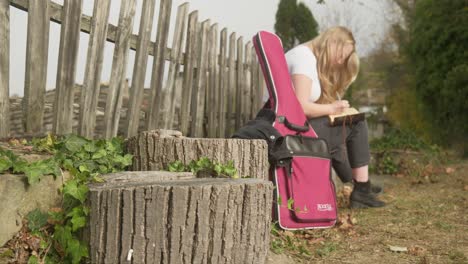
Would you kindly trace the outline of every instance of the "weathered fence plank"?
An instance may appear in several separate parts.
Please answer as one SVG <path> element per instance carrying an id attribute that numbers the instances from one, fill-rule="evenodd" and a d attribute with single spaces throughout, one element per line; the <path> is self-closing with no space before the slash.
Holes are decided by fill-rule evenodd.
<path id="1" fill-rule="evenodd" d="M 82 92 L 80 105 L 79 132 L 81 136 L 92 138 L 94 136 L 94 132 L 96 116 L 96 110 L 100 87 L 102 68 L 102 64 L 107 31 L 108 21 L 110 6 L 110 0 L 94 1 L 93 19 L 88 48 L 87 59 L 85 71 L 85 77 Z"/>
<path id="2" fill-rule="evenodd" d="M 40 133 L 43 129 L 44 103 L 44 96 L 46 88 L 48 53 L 49 33 L 49 8 L 48 1 L 32 1 L 29 6 L 28 17 L 28 30 L 26 54 L 26 63 L 25 86 L 23 102 L 23 113 L 25 129 L 25 133 Z"/>
<path id="3" fill-rule="evenodd" d="M 251 90 L 252 98 L 250 98 L 251 102 L 251 112 L 250 119 L 253 119 L 256 115 L 256 114 L 259 110 L 258 100 L 258 96 L 263 96 L 257 92 L 259 92 L 257 88 L 259 75 L 258 76 L 258 71 L 259 63 L 258 65 L 255 49 L 252 45 L 252 50 L 251 55 L 252 57 L 251 62 L 252 60 L 251 77 L 252 77 L 251 84 Z"/>
<path id="4" fill-rule="evenodd" d="M 82 0 L 65 0 L 62 17 L 62 23 L 60 37 L 60 42 L 58 64 L 58 69 L 56 83 L 55 99 L 53 119 L 53 132 L 56 134 L 67 134 L 72 133 L 73 119 L 73 108 L 74 98 L 75 76 L 77 64 L 77 59 L 79 44 L 80 24 L 82 12 Z"/>
<path id="5" fill-rule="evenodd" d="M 117 258 L 122 263 L 264 263 L 269 249 L 269 235 L 273 187 L 271 182 L 258 179 L 215 179 L 211 178 L 184 180 L 185 181 L 156 180 L 149 177 L 145 183 L 135 183 L 130 179 L 123 184 L 105 183 L 90 185 L 90 207 L 91 223 L 90 236 L 96 239 L 90 241 L 90 254 L 93 263 L 114 263 Z M 101 235 L 112 230 L 123 230 L 117 241 L 108 241 L 114 238 L 115 234 L 104 238 Z M 257 240 L 257 233 L 263 234 L 262 240 Z M 112 246 L 100 243 L 104 241 L 111 242 Z M 121 216 L 115 221 L 116 214 Z"/>
<path id="6" fill-rule="evenodd" d="M 105 138 L 116 137 L 120 118 L 120 110 L 123 91 L 127 84 L 126 79 L 126 75 L 128 56 L 130 44 L 130 39 L 133 28 L 136 3 L 136 0 L 122 0 L 121 4 L 118 29 L 116 33 L 116 39 L 113 58 L 111 75 L 110 79 L 108 95 L 107 94 L 104 122 L 105 133 L 104 134 Z"/>
<path id="7" fill-rule="evenodd" d="M 244 62 L 243 64 L 244 54 L 243 38 L 242 36 L 237 39 L 237 84 L 235 92 L 236 102 L 235 123 L 235 129 L 239 129 L 242 124 L 243 106 L 243 92 L 245 84 L 244 77 Z"/>
<path id="8" fill-rule="evenodd" d="M 208 28 L 210 23 L 209 19 L 202 22 L 200 26 L 199 39 L 199 43 L 197 53 L 197 67 L 195 73 L 195 82 L 194 89 L 192 94 L 191 103 L 191 114 L 192 116 L 190 134 L 193 137 L 201 137 L 203 133 L 204 123 L 204 115 L 205 113 L 204 108 L 205 104 L 206 82 L 206 75 L 208 47 Z"/>
<path id="9" fill-rule="evenodd" d="M 160 5 L 157 30 L 156 43 L 153 45 L 155 50 L 154 55 L 151 83 L 151 103 L 146 121 L 147 128 L 148 130 L 155 129 L 159 127 L 161 105 L 163 101 L 163 80 L 166 56 L 170 56 L 171 52 L 166 50 L 168 35 L 170 20 L 171 16 L 172 0 L 161 0 Z"/>
<path id="10" fill-rule="evenodd" d="M 245 61 L 244 76 L 243 94 L 242 107 L 242 125 L 243 125 L 250 119 L 251 113 L 251 106 L 252 96 L 251 92 L 252 66 L 252 44 L 249 40 L 245 45 L 245 56 L 244 63 Z"/>
<path id="11" fill-rule="evenodd" d="M 218 132 L 217 136 L 220 138 L 225 137 L 226 125 L 226 95 L 228 94 L 226 90 L 228 87 L 228 78 L 226 78 L 227 74 L 226 60 L 227 46 L 227 28 L 223 28 L 221 32 L 220 40 L 220 44 L 219 71 L 218 85 L 219 89 L 218 108 L 218 115 L 219 119 Z"/>
<path id="12" fill-rule="evenodd" d="M 188 3 L 179 6 L 177 14 L 174 34 L 172 46 L 170 66 L 169 67 L 168 79 L 166 84 L 165 93 L 166 97 L 163 104 L 166 108 L 166 113 L 162 116 L 164 128 L 170 129 L 174 128 L 172 126 L 174 120 L 176 100 L 176 95 L 180 92 L 176 89 L 181 88 L 176 85 L 176 80 L 179 74 L 180 65 L 178 62 L 182 55 L 182 44 L 184 36 L 188 10 Z"/>
<path id="13" fill-rule="evenodd" d="M 257 81 L 257 85 L 256 85 L 258 96 L 256 99 L 257 101 L 257 109 L 260 109 L 263 105 L 263 95 L 265 91 L 266 87 L 266 85 L 264 79 L 263 72 L 261 67 L 258 63 L 260 62 L 257 62 L 258 65 L 257 70 L 257 76 L 258 74 Z"/>
<path id="14" fill-rule="evenodd" d="M 187 28 L 187 33 L 185 53 L 184 62 L 184 71 L 182 91 L 182 96 L 180 116 L 180 129 L 184 135 L 188 135 L 190 120 L 191 98 L 193 82 L 193 72 L 195 64 L 198 41 L 197 35 L 198 11 L 194 11 L 189 14 L 189 20 Z"/>
<path id="15" fill-rule="evenodd" d="M 215 24 L 211 26 L 208 37 L 209 41 L 208 73 L 207 90 L 206 97 L 205 112 L 208 113 L 208 122 L 207 124 L 208 132 L 207 136 L 212 138 L 216 137 L 217 131 L 220 129 L 219 124 L 216 119 L 217 119 L 217 114 L 219 107 L 218 93 L 219 93 L 218 79 L 219 73 L 218 74 L 217 50 L 218 26 L 219 25 Z"/>
<path id="16" fill-rule="evenodd" d="M 10 114 L 9 91 L 9 57 L 10 35 L 9 28 L 10 30 L 9 0 L 0 0 L 0 43 L 3 43 L 0 46 L 0 124 L 2 124 L 0 127 L 0 137 L 8 137 L 10 133 Z"/>
<path id="17" fill-rule="evenodd" d="M 235 114 L 236 100 L 235 102 L 236 80 L 236 59 L 235 55 L 236 49 L 235 43 L 236 37 L 236 33 L 234 32 L 230 34 L 229 47 L 229 56 L 228 63 L 229 71 L 228 78 L 227 97 L 230 100 L 227 100 L 227 113 L 226 130 L 225 134 L 227 138 L 233 133 L 234 129 L 234 122 L 232 122 L 232 118 Z"/>
<path id="18" fill-rule="evenodd" d="M 127 137 L 133 136 L 137 134 L 139 125 L 141 103 L 143 98 L 144 84 L 147 66 L 148 52 L 152 26 L 153 22 L 155 5 L 155 0 L 143 0 L 142 15 L 140 22 L 139 36 L 132 78 L 132 84 L 130 92 L 129 106 L 127 114 L 127 119 L 126 121 L 128 130 L 126 134 Z"/>

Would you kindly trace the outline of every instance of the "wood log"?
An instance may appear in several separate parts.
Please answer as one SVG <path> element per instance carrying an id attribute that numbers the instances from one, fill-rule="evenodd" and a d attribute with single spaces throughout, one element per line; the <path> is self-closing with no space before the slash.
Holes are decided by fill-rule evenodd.
<path id="1" fill-rule="evenodd" d="M 233 179 L 203 178 L 179 180 L 161 180 L 160 172 L 151 172 L 152 175 L 140 175 L 138 180 L 134 181 L 132 177 L 118 176 L 119 181 L 91 184 L 89 193 L 90 209 L 89 236 L 91 263 L 256 263 L 264 263 L 269 247 L 269 240 L 273 186 L 271 182 L 258 179 Z"/>
<path id="2" fill-rule="evenodd" d="M 202 157 L 206 157 L 216 162 L 225 163 L 232 161 L 240 177 L 244 177 L 248 176 L 253 178 L 268 179 L 268 170 L 269 166 L 266 140 L 221 139 L 191 138 L 180 137 L 180 133 L 175 137 L 168 135 L 167 136 L 161 135 L 161 131 L 167 130 L 153 130 L 151 131 L 143 132 L 136 136 L 129 139 L 127 143 L 127 151 L 134 156 L 131 170 L 138 171 L 148 171 L 165 170 L 171 162 L 180 160 L 184 164 L 188 164 L 193 160 L 197 160 Z"/>

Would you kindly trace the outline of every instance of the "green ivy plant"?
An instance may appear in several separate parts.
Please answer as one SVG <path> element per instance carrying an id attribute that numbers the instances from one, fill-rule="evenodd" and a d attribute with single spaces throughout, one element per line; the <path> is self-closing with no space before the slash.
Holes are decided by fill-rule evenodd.
<path id="1" fill-rule="evenodd" d="M 29 163 L 7 150 L 0 149 L 0 172 L 23 173 L 27 176 L 29 184 L 35 184 L 45 175 L 61 175 L 62 168 L 70 172 L 72 178 L 65 182 L 61 190 L 62 196 L 62 207 L 45 213 L 34 209 L 27 217 L 28 226 L 32 234 L 40 239 L 40 248 L 30 258 L 28 263 L 79 263 L 89 255 L 87 245 L 80 238 L 80 233 L 86 225 L 89 213 L 89 209 L 86 203 L 88 189 L 87 185 L 91 182 L 101 182 L 100 174 L 122 171 L 132 163 L 132 155 L 123 153 L 123 139 L 115 138 L 108 140 L 90 140 L 74 135 L 57 138 L 50 135 L 48 137 L 31 141 L 35 150 L 48 152 L 54 156 L 45 160 Z"/>
<path id="2" fill-rule="evenodd" d="M 198 160 L 193 160 L 187 165 L 183 164 L 182 161 L 177 161 L 173 162 L 168 165 L 167 170 L 173 172 L 192 172 L 198 176 L 196 177 L 201 177 L 208 176 L 212 177 L 229 178 L 240 178 L 235 167 L 233 161 L 229 161 L 228 163 L 224 164 L 218 162 L 214 162 L 206 157 L 202 157 Z"/>

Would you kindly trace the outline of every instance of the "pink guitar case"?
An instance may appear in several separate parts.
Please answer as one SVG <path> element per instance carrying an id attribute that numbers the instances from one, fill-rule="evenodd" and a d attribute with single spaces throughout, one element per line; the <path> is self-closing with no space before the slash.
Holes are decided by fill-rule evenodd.
<path id="1" fill-rule="evenodd" d="M 290 77 L 281 41 L 277 35 L 265 31 L 261 31 L 252 38 L 263 71 L 269 94 L 269 103 L 268 107 L 276 113 L 276 118 L 272 125 L 284 138 L 284 142 L 293 157 L 290 166 L 276 166 L 271 168 L 270 177 L 276 185 L 277 206 L 274 206 L 274 213 L 282 229 L 301 229 L 324 228 L 332 227 L 335 223 L 337 218 L 336 197 L 335 188 L 331 178 L 331 159 L 327 144 L 323 139 L 319 139 L 312 127 L 308 124 L 307 119 L 297 98 Z"/>

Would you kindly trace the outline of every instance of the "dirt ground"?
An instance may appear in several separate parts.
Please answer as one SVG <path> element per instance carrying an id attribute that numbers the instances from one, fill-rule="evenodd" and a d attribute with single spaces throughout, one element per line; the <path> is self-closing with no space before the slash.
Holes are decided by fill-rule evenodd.
<path id="1" fill-rule="evenodd" d="M 448 165 L 429 175 L 417 178 L 407 175 L 389 176 L 372 176 L 374 181 L 384 185 L 384 192 L 380 197 L 389 204 L 385 208 L 352 210 L 346 208 L 345 198 L 339 194 L 340 213 L 340 220 L 335 228 L 324 230 L 315 230 L 290 232 L 278 230 L 276 235 L 272 237 L 273 242 L 272 250 L 281 254 L 269 253 L 267 264 L 292 263 L 358 263 L 362 264 L 387 263 L 468 263 L 468 161 L 464 160 Z"/>

